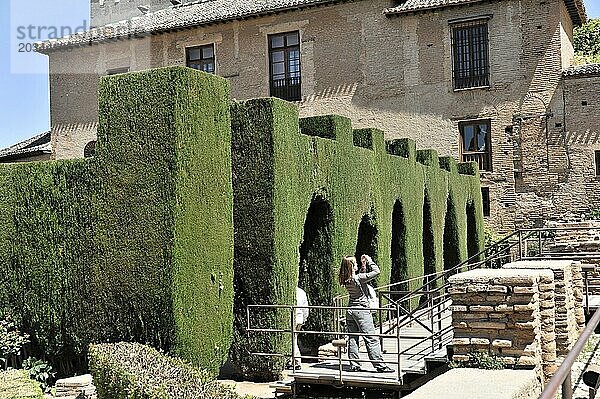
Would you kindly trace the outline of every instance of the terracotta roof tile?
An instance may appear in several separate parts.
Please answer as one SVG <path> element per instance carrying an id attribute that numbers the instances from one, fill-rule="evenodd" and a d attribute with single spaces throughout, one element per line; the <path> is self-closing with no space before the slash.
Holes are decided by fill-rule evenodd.
<path id="1" fill-rule="evenodd" d="M 483 0 L 404 0 L 395 6 L 384 10 L 384 14 L 389 15 L 393 15 L 443 8 L 447 7 L 464 5 L 482 2 Z M 586 22 L 587 18 L 583 0 L 563 0 L 572 19 L 575 25 L 580 25 Z"/>
<path id="2" fill-rule="evenodd" d="M 337 3 L 351 0 L 256 0 L 252 1 L 244 0 L 204 0 L 191 2 L 161 10 L 127 20 L 114 23 L 62 38 L 36 43 L 35 47 L 38 52 L 44 52 L 66 47 L 86 45 L 104 41 L 135 36 L 140 36 L 172 30 L 228 21 L 313 6 Z"/>
<path id="3" fill-rule="evenodd" d="M 573 66 L 564 71 L 563 72 L 563 76 L 567 77 L 586 76 L 600 76 L 600 64 L 587 64 L 585 65 Z"/>

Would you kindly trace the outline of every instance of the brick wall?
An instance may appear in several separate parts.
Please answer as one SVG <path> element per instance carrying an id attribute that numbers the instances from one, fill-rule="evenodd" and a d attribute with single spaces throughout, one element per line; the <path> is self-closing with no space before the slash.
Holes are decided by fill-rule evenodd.
<path id="1" fill-rule="evenodd" d="M 554 274 L 547 270 L 519 270 L 501 269 L 497 270 L 479 269 L 452 276 L 449 280 L 450 284 L 449 292 L 453 301 L 452 310 L 454 333 L 453 345 L 454 351 L 453 360 L 458 361 L 468 360 L 472 352 L 490 353 L 496 356 L 509 367 L 526 368 L 535 368 L 541 380 L 548 380 L 556 369 L 556 353 L 554 315 Z"/>
<path id="2" fill-rule="evenodd" d="M 463 120 L 490 119 L 493 170 L 482 173 L 482 184 L 490 188 L 491 212 L 488 222 L 500 231 L 510 231 L 517 225 L 532 225 L 555 215 L 555 209 L 585 211 L 600 192 L 590 173 L 592 169 L 589 144 L 569 144 L 568 149 L 559 141 L 548 141 L 576 130 L 581 143 L 581 120 L 586 117 L 569 97 L 584 95 L 585 82 L 561 81 L 561 71 L 572 59 L 571 31 L 572 24 L 562 1 L 507 0 L 481 3 L 393 17 L 385 17 L 381 11 L 390 4 L 387 0 L 350 2 L 156 35 L 148 38 L 113 42 L 50 53 L 52 126 L 96 122 L 96 79 L 112 68 L 129 67 L 132 71 L 171 65 L 185 65 L 185 47 L 215 43 L 216 73 L 231 81 L 232 96 L 239 100 L 269 95 L 267 40 L 268 34 L 299 30 L 301 36 L 302 100 L 299 104 L 301 116 L 335 113 L 351 118 L 355 127 L 375 127 L 384 130 L 387 138 L 408 137 L 414 138 L 419 148 L 436 148 L 441 155 L 460 156 L 458 124 Z M 490 88 L 454 91 L 452 83 L 452 53 L 449 21 L 480 16 L 489 18 L 490 67 Z M 116 18 L 119 7 L 129 7 L 129 12 L 138 13 L 136 0 L 106 1 L 92 1 L 92 14 L 98 23 Z M 81 157 L 82 150 L 78 145 L 64 144 L 65 138 L 83 144 L 94 137 L 77 138 L 54 137 L 55 158 Z M 591 99 L 600 91 L 590 88 L 585 94 Z M 157 2 L 149 1 L 150 7 L 163 7 Z M 563 91 L 568 101 L 564 108 Z M 595 109 L 591 101 L 587 111 Z"/>
<path id="3" fill-rule="evenodd" d="M 585 324 L 585 319 L 583 307 L 583 279 L 581 269 L 581 263 L 568 260 L 545 260 L 541 261 L 524 261 L 512 262 L 502 267 L 506 269 L 518 269 L 551 270 L 554 275 L 554 283 L 555 329 L 557 355 L 562 356 L 566 356 L 576 341 L 583 329 Z M 550 295 L 543 297 L 540 293 L 540 301 L 550 300 Z"/>

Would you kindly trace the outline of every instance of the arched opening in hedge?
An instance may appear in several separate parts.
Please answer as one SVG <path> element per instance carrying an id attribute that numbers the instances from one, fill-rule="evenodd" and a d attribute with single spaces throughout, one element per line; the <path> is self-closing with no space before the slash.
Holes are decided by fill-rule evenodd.
<path id="1" fill-rule="evenodd" d="M 425 191 L 423 206 L 423 229 L 422 233 L 423 251 L 423 275 L 426 276 L 435 273 L 435 268 L 436 260 L 435 256 L 433 224 L 432 220 L 431 203 L 428 193 Z M 423 277 L 423 285 L 428 285 L 434 277 Z M 422 303 L 429 298 L 427 295 L 421 295 L 420 302 Z M 426 289 L 429 290 L 433 288 L 433 286 Z"/>
<path id="2" fill-rule="evenodd" d="M 369 255 L 377 264 L 377 247 L 378 231 L 374 219 L 369 215 L 365 215 L 362 217 L 358 228 L 357 243 L 355 252 L 355 256 L 360 266 L 360 257 L 364 254 Z M 372 286 L 376 286 L 376 281 L 375 280 L 371 281 Z"/>
<path id="3" fill-rule="evenodd" d="M 333 209 L 327 200 L 319 195 L 314 195 L 306 215 L 303 238 L 299 250 L 300 255 L 299 268 L 299 287 L 306 290 L 310 304 L 331 304 L 333 299 L 335 286 L 337 282 L 333 280 L 332 265 L 334 264 L 332 244 L 333 222 Z M 309 330 L 326 330 L 331 331 L 333 319 L 331 314 L 325 311 L 312 310 L 304 329 Z M 301 340 L 303 345 L 315 350 L 321 345 L 328 341 L 331 337 L 312 335 L 301 335 Z"/>
<path id="4" fill-rule="evenodd" d="M 460 253 L 458 229 L 456 209 L 451 197 L 448 197 L 445 219 L 443 238 L 443 252 L 444 270 L 449 270 L 460 264 Z"/>
<path id="5" fill-rule="evenodd" d="M 476 218 L 476 214 L 475 205 L 473 201 L 468 201 L 466 208 L 467 234 L 467 249 L 468 257 L 471 258 L 479 252 L 479 247 L 478 243 L 479 241 Z M 479 259 L 473 259 L 468 263 L 475 263 Z"/>
<path id="6" fill-rule="evenodd" d="M 391 275 L 390 282 L 391 284 L 407 280 L 408 278 L 408 271 L 406 251 L 406 231 L 405 216 L 401 202 L 397 200 L 394 205 L 392 215 L 392 227 L 391 250 Z M 408 284 L 404 283 L 394 287 L 394 290 L 404 291 L 408 290 Z"/>

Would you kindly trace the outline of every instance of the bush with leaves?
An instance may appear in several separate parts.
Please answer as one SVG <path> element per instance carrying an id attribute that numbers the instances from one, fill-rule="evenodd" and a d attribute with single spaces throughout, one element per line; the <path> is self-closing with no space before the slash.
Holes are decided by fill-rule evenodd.
<path id="1" fill-rule="evenodd" d="M 136 343 L 92 344 L 89 349 L 89 359 L 90 371 L 97 389 L 99 399 L 174 399 L 178 398 L 213 399 L 219 398 L 226 399 L 241 399 L 236 393 L 212 380 L 210 372 L 199 369 L 182 360 L 167 356 L 150 347 Z"/>
<path id="2" fill-rule="evenodd" d="M 29 335 L 19 330 L 10 316 L 6 315 L 0 321 L 0 361 L 5 370 L 10 366 L 16 366 L 15 362 L 15 358 L 20 355 L 24 345 L 30 342 L 29 339 Z"/>
<path id="3" fill-rule="evenodd" d="M 56 374 L 52 367 L 48 362 L 38 359 L 34 357 L 28 357 L 23 363 L 23 369 L 27 371 L 30 378 L 34 380 L 39 382 L 41 389 L 45 392 L 49 391 L 51 382 L 53 381 Z"/>
<path id="4" fill-rule="evenodd" d="M 600 18 L 591 19 L 586 23 L 574 30 L 574 48 L 576 56 L 576 63 L 579 64 L 600 63 Z"/>
<path id="5" fill-rule="evenodd" d="M 490 370 L 498 370 L 503 369 L 507 367 L 498 356 L 485 352 L 473 352 L 469 354 L 469 361 L 454 361 L 450 363 L 450 368 L 474 368 Z"/>

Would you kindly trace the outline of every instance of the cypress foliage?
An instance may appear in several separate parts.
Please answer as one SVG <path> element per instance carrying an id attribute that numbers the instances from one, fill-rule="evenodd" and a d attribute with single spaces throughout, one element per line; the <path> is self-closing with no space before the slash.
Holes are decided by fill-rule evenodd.
<path id="1" fill-rule="evenodd" d="M 405 139 L 384 143 L 382 131 L 374 129 L 353 130 L 349 119 L 338 116 L 322 116 L 299 119 L 295 106 L 277 99 L 260 99 L 232 104 L 234 182 L 236 315 L 234 344 L 231 351 L 233 361 L 247 377 L 266 380 L 278 377 L 281 364 L 271 358 L 252 356 L 251 352 L 292 353 L 288 335 L 246 334 L 246 304 L 292 304 L 296 282 L 308 293 L 310 304 L 331 306 L 334 296 L 345 293 L 336 278 L 342 256 L 370 252 L 383 270 L 374 285 L 382 285 L 422 275 L 427 260 L 427 271 L 441 271 L 444 267 L 444 228 L 450 191 L 457 208 L 466 210 L 467 201 L 481 207 L 481 196 L 477 170 L 470 164 L 461 167 L 468 175 L 458 174 L 455 162 L 445 158 L 440 161 L 434 150 L 416 151 L 414 141 Z M 251 311 L 251 327 L 290 330 L 290 312 L 263 309 Z M 467 214 L 459 211 L 447 220 L 457 232 L 449 245 L 458 248 L 454 259 L 463 260 L 467 253 Z M 332 330 L 333 314 L 313 308 L 303 329 Z M 300 334 L 300 340 L 314 352 L 325 337 Z M 483 231 L 483 216 L 476 211 L 471 229 Z M 476 235 L 472 245 L 480 247 L 483 241 Z M 415 288 L 421 282 L 415 281 L 410 288 Z"/>
<path id="2" fill-rule="evenodd" d="M 232 335 L 233 281 L 233 237 L 229 99 L 228 84 L 222 79 L 185 68 L 169 68 L 103 78 L 100 85 L 100 121 L 96 159 L 81 161 L 64 161 L 10 165 L 0 167 L 0 272 L 3 282 L 0 292 L 1 306 L 29 331 L 36 347 L 64 374 L 83 367 L 87 345 L 92 342 L 129 340 L 146 343 L 175 353 L 215 374 L 225 359 Z"/>

